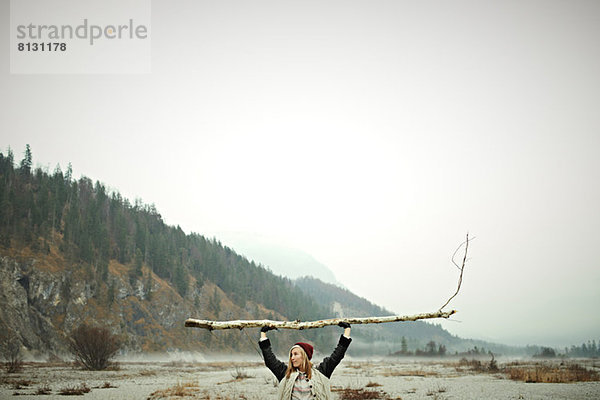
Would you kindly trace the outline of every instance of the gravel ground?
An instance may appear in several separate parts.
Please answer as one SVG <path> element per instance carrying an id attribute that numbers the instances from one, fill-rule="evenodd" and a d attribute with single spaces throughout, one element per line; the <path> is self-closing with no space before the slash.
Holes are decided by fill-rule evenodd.
<path id="1" fill-rule="evenodd" d="M 117 370 L 94 372 L 79 370 L 65 365 L 41 363 L 27 363 L 22 372 L 15 374 L 0 373 L 0 399 L 42 399 L 65 398 L 59 393 L 65 389 L 79 387 L 83 384 L 92 390 L 78 397 L 88 399 L 143 399 L 186 398 L 175 395 L 182 394 L 199 399 L 274 399 L 276 391 L 273 375 L 259 362 L 234 363 L 230 362 L 206 362 L 198 363 L 176 362 L 122 362 Z M 459 366 L 456 361 L 431 362 L 417 361 L 368 361 L 344 360 L 332 377 L 334 399 L 340 399 L 345 390 L 359 390 L 378 391 L 381 399 L 550 399 L 600 399 L 600 382 L 560 383 L 527 383 L 509 380 L 504 373 L 477 373 Z M 598 370 L 598 363 L 588 362 L 586 367 Z M 45 390 L 50 394 L 37 394 Z"/>

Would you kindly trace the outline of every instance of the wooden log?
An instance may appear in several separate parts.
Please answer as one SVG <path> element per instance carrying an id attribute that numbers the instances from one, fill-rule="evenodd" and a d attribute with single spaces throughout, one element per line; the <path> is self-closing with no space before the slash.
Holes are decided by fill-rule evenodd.
<path id="1" fill-rule="evenodd" d="M 338 318 L 303 322 L 298 320 L 294 321 L 253 320 L 243 320 L 221 321 L 201 320 L 189 318 L 185 322 L 185 327 L 191 327 L 212 330 L 255 328 L 266 326 L 282 329 L 294 329 L 299 330 L 321 328 L 326 326 L 337 325 L 341 322 L 346 322 L 353 325 L 362 324 L 371 324 L 395 322 L 424 320 L 422 319 L 448 318 L 458 311 L 454 310 L 445 312 L 440 310 L 435 312 L 405 316 L 368 317 L 358 318 Z"/>

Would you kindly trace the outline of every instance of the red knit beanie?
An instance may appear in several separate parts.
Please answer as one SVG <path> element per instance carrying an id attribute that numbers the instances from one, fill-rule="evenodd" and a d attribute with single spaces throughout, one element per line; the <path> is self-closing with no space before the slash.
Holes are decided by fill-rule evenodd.
<path id="1" fill-rule="evenodd" d="M 304 350 L 307 355 L 309 360 L 311 360 L 313 353 L 314 349 L 313 346 L 307 343 L 301 342 L 297 342 L 299 343 L 295 343 L 290 350 L 290 352 L 295 347 L 300 347 Z"/>

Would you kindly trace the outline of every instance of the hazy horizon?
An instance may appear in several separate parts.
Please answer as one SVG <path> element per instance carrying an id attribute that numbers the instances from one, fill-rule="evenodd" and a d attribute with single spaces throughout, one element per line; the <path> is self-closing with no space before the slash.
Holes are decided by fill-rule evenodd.
<path id="1" fill-rule="evenodd" d="M 152 74 L 10 75 L 8 28 L 0 34 L 2 55 L 0 125 L 2 153 L 10 146 L 20 161 L 26 144 L 31 144 L 35 164 L 50 169 L 72 163 L 75 179 L 83 175 L 99 180 L 128 198 L 155 204 L 167 224 L 180 225 L 185 232 L 241 232 L 274 238 L 280 244 L 304 251 L 332 270 L 338 280 L 354 293 L 399 314 L 436 311 L 455 290 L 458 274 L 449 259 L 468 231 L 473 238 L 461 294 L 448 306 L 459 311 L 452 321 L 440 321 L 442 326 L 458 336 L 508 344 L 565 346 L 599 339 L 600 269 L 600 186 L 600 73 L 600 3 L 592 1 L 459 1 L 453 2 L 365 1 L 249 2 L 183 1 L 176 3 L 152 1 Z M 10 2 L 1 3 L 1 19 L 8 27 Z"/>

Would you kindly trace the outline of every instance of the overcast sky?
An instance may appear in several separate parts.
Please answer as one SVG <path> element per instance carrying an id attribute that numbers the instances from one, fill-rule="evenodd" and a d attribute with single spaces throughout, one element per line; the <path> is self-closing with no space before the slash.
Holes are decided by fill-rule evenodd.
<path id="1" fill-rule="evenodd" d="M 600 1 L 315 1 L 152 1 L 152 73 L 135 75 L 10 75 L 8 29 L 1 30 L 0 123 L 1 151 L 11 147 L 20 161 L 26 142 L 32 146 L 35 164 L 50 168 L 72 162 L 75 177 L 86 175 L 120 191 L 125 197 L 155 204 L 168 224 L 179 224 L 187 232 L 251 232 L 308 252 L 331 269 L 344 285 L 359 295 L 400 314 L 436 311 L 455 290 L 458 275 L 449 258 L 468 232 L 477 238 L 471 245 L 462 291 L 450 306 L 460 312 L 442 325 L 456 335 L 514 344 L 567 345 L 600 338 L 600 156 Z M 3 27 L 9 23 L 8 1 L 3 0 L 0 12 Z"/>

